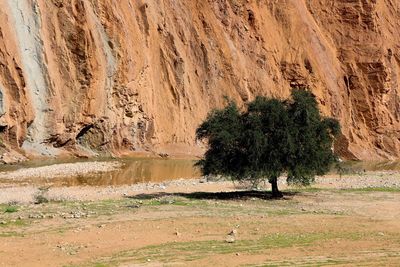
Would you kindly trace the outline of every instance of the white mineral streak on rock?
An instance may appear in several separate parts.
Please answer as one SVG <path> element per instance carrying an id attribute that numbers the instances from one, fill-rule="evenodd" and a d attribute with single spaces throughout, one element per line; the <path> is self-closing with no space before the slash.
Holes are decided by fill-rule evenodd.
<path id="1" fill-rule="evenodd" d="M 45 155 L 49 156 L 57 154 L 57 150 L 51 147 L 47 147 L 43 143 L 47 137 L 49 126 L 47 123 L 46 113 L 49 109 L 48 100 L 49 91 L 47 78 L 48 72 L 44 63 L 43 52 L 43 45 L 40 34 L 41 24 L 41 17 L 39 8 L 36 0 L 14 0 L 7 1 L 19 46 L 23 66 L 23 70 L 35 115 L 34 120 L 30 126 L 27 138 L 23 145 L 23 149 Z"/>

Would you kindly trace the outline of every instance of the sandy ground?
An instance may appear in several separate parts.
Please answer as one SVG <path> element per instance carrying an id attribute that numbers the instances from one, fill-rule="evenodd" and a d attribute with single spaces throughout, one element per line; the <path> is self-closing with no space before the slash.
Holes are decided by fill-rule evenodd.
<path id="1" fill-rule="evenodd" d="M 132 195 L 122 199 L 84 202 L 54 202 L 37 205 L 15 205 L 16 211 L 0 213 L 0 266 L 228 266 L 324 266 L 328 265 L 349 266 L 397 266 L 400 261 L 400 208 L 400 191 L 392 189 L 382 190 L 334 190 L 328 189 L 297 191 L 287 191 L 285 198 L 278 200 L 269 199 L 267 195 L 254 192 L 219 193 L 227 188 L 221 187 L 216 192 L 204 193 L 164 193 Z"/>
<path id="2" fill-rule="evenodd" d="M 271 199 L 269 194 L 262 191 L 247 191 L 242 187 L 226 181 L 208 181 L 204 179 L 180 180 L 157 184 L 142 184 L 118 187 L 71 187 L 51 188 L 47 191 L 25 186 L 18 187 L 11 183 L 0 188 L 0 241 L 0 266 L 224 266 L 324 266 L 328 265 L 349 266 L 397 266 L 400 261 L 400 172 L 370 172 L 341 176 L 331 175 L 317 178 L 316 184 L 311 188 L 288 187 L 282 177 L 279 186 L 285 193 L 285 198 L 277 200 Z M 33 204 L 39 194 L 49 202 Z"/>

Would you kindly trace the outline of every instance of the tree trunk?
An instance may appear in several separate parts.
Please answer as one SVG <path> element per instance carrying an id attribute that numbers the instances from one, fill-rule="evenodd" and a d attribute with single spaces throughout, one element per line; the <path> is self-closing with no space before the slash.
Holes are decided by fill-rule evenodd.
<path id="1" fill-rule="evenodd" d="M 270 181 L 272 188 L 272 197 L 275 198 L 279 198 L 283 197 L 283 194 L 279 191 L 278 186 L 278 178 L 276 177 L 272 177 L 270 180 Z"/>

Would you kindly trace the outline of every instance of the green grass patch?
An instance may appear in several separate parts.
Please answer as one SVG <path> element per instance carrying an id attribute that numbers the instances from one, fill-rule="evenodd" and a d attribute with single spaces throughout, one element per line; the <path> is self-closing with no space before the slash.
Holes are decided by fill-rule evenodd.
<path id="1" fill-rule="evenodd" d="M 327 188 L 323 188 L 303 187 L 305 188 L 299 187 L 301 188 L 294 188 L 286 190 L 288 192 L 294 192 L 292 193 L 301 192 L 307 192 L 311 193 L 318 192 L 331 192 L 335 193 L 352 192 L 387 192 L 400 193 L 400 188 L 396 187 L 376 187 L 356 188 L 347 188 L 343 189 Z"/>
<path id="2" fill-rule="evenodd" d="M 0 237 L 23 237 L 26 236 L 22 233 L 14 231 L 8 231 L 6 232 L 0 232 Z"/>
<path id="3" fill-rule="evenodd" d="M 298 246 L 308 246 L 319 241 L 325 241 L 335 239 L 358 240 L 364 236 L 359 233 L 338 233 L 326 232 L 326 233 L 280 234 L 272 234 L 253 240 L 238 240 L 233 243 L 228 243 L 224 241 L 215 240 L 188 242 L 172 242 L 159 245 L 148 246 L 140 249 L 129 251 L 124 251 L 102 261 L 96 261 L 103 264 L 115 266 L 125 262 L 145 263 L 149 261 L 154 262 L 168 263 L 175 262 L 189 262 L 205 258 L 212 255 L 221 254 L 241 253 L 252 254 L 257 254 L 267 249 L 278 248 L 284 248 Z"/>
<path id="4" fill-rule="evenodd" d="M 331 259 L 321 260 L 309 258 L 305 258 L 307 259 L 292 260 L 278 261 L 273 261 L 257 265 L 246 265 L 244 266 L 261 267 L 271 267 L 290 266 L 316 266 L 314 267 L 324 266 L 341 265 L 351 263 L 352 261 L 344 259 Z"/>
<path id="5" fill-rule="evenodd" d="M 294 188 L 288 189 L 284 191 L 283 190 L 283 195 L 286 192 L 294 193 L 301 192 L 305 192 L 312 193 L 326 191 L 331 189 L 318 188 L 314 187 L 296 187 Z"/>
<path id="6" fill-rule="evenodd" d="M 147 201 L 144 203 L 142 204 L 145 206 L 155 206 L 168 205 L 185 206 L 189 206 L 190 204 L 190 203 L 182 201 L 171 200 L 163 199 L 161 200 L 155 200 Z"/>
<path id="7" fill-rule="evenodd" d="M 129 208 L 133 204 L 132 200 L 125 199 L 121 200 L 113 200 L 91 201 L 67 201 L 60 203 L 51 203 L 52 209 L 56 211 L 62 208 L 65 213 L 75 212 L 78 211 L 83 213 L 90 214 L 90 217 L 96 217 L 104 215 L 112 215 L 122 211 L 126 211 L 128 206 Z"/>
<path id="8" fill-rule="evenodd" d="M 350 192 L 367 192 L 365 193 L 372 192 L 385 192 L 396 193 L 400 193 L 400 188 L 388 187 L 370 187 L 366 188 L 362 188 L 346 189 L 337 190 L 335 191 Z"/>
<path id="9" fill-rule="evenodd" d="M 9 225 L 14 226 L 16 226 L 21 227 L 26 226 L 30 224 L 25 220 L 14 220 L 16 221 L 11 221 L 10 220 Z"/>
<path id="10" fill-rule="evenodd" d="M 10 206 L 6 207 L 4 212 L 7 213 L 13 213 L 18 212 L 18 207 L 16 206 Z"/>
<path id="11" fill-rule="evenodd" d="M 15 227 L 22 227 L 30 225 L 28 224 L 30 223 L 26 220 L 13 220 L 11 221 L 2 221 L 2 223 L 0 223 L 0 228 Z"/>

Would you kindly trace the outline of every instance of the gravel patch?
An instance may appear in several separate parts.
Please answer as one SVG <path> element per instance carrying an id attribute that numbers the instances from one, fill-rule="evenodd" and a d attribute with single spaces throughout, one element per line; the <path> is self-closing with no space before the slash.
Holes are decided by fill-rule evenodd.
<path id="1" fill-rule="evenodd" d="M 336 176 L 331 176 L 317 177 L 314 187 L 329 188 L 343 189 L 372 188 L 400 188 L 400 172 L 396 171 L 389 171 L 385 172 L 369 172 L 365 174 L 361 175 L 352 175 L 340 177 Z"/>
<path id="2" fill-rule="evenodd" d="M 245 189 L 244 187 L 229 181 L 219 180 L 209 180 L 203 178 L 199 179 L 183 179 L 160 183 L 144 183 L 131 185 L 119 186 L 96 187 L 90 186 L 64 187 L 51 187 L 46 190 L 45 197 L 51 201 L 92 201 L 110 199 L 116 199 L 143 194 L 166 193 L 170 193 L 211 192 L 226 192 Z M 371 188 L 400 188 L 400 171 L 393 171 L 391 172 L 368 172 L 362 175 L 347 175 L 341 177 L 337 175 L 329 175 L 316 178 L 316 182 L 312 187 L 317 188 L 344 189 Z M 40 188 L 32 186 L 16 186 L 8 183 L 6 187 L 0 188 L 0 204 L 9 203 L 31 203 L 35 202 L 35 198 L 40 192 Z M 85 173 L 89 173 L 95 171 L 108 171 L 118 167 L 119 165 L 112 162 L 101 163 L 100 161 L 93 163 L 76 163 L 72 164 L 84 168 Z M 289 188 L 284 177 L 279 178 L 279 186 L 282 191 Z M 51 167 L 52 171 L 57 170 L 64 175 L 66 172 L 61 172 L 67 163 L 60 166 L 49 166 L 43 168 L 48 171 L 47 167 Z M 270 186 L 267 182 L 260 190 L 270 190 Z M 71 167 L 67 167 L 69 175 L 71 175 Z M 54 171 L 51 176 L 54 177 Z"/>
<path id="3" fill-rule="evenodd" d="M 108 172 L 117 170 L 122 167 L 122 163 L 118 162 L 79 162 L 77 163 L 72 163 L 58 164 L 40 167 L 19 169 L 15 171 L 5 172 L 0 172 L 0 179 L 7 180 L 19 180 L 35 178 L 51 178 L 70 177 L 74 177 L 84 175 L 98 174 L 99 173 Z"/>
<path id="4" fill-rule="evenodd" d="M 362 174 L 346 175 L 341 176 L 337 175 L 328 175 L 324 176 L 316 177 L 315 182 L 312 186 L 314 188 L 346 189 L 381 188 L 400 188 L 400 171 L 382 171 L 380 172 L 366 172 Z M 279 188 L 284 189 L 292 186 L 287 184 L 286 177 L 280 177 L 278 180 Z"/>

